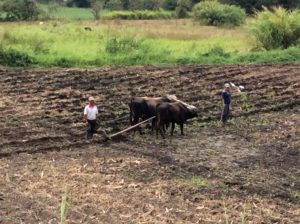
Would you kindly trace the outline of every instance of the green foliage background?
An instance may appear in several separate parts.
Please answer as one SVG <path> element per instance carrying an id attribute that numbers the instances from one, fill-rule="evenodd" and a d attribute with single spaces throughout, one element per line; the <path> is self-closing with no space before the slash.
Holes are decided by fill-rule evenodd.
<path id="1" fill-rule="evenodd" d="M 205 1 L 199 3 L 194 6 L 193 11 L 193 15 L 194 19 L 204 25 L 223 26 L 239 26 L 245 22 L 246 18 L 246 14 L 244 10 L 236 6 L 226 5 L 227 4 L 222 4 L 216 1 Z"/>
<path id="2" fill-rule="evenodd" d="M 18 24 L 2 26 L 0 29 L 0 64 L 12 66 L 45 66 L 74 67 L 99 66 L 108 65 L 145 65 L 149 64 L 160 65 L 185 64 L 225 64 L 248 63 L 291 63 L 300 62 L 300 48 L 296 47 L 285 50 L 277 50 L 265 52 L 248 52 L 251 47 L 246 38 L 240 37 L 240 39 L 230 36 L 220 36 L 195 40 L 196 39 L 187 40 L 177 39 L 151 38 L 135 28 L 125 27 L 116 27 L 106 26 L 92 27 L 92 32 L 85 31 L 82 25 L 71 23 L 58 23 L 55 22 L 41 25 L 35 24 L 26 24 L 22 25 Z"/>

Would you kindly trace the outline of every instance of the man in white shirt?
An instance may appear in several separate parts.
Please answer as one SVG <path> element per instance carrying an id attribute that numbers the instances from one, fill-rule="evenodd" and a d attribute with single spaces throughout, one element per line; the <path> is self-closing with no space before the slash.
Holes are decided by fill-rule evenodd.
<path id="1" fill-rule="evenodd" d="M 86 140 L 88 143 L 92 140 L 94 132 L 95 134 L 96 132 L 96 125 L 97 121 L 98 109 L 96 105 L 95 104 L 95 100 L 93 97 L 89 97 L 89 104 L 85 106 L 84 111 L 84 119 L 86 123 L 87 121 L 88 127 L 86 135 Z M 106 133 L 105 131 L 101 131 L 101 133 L 105 138 L 106 140 L 110 138 L 109 137 Z"/>

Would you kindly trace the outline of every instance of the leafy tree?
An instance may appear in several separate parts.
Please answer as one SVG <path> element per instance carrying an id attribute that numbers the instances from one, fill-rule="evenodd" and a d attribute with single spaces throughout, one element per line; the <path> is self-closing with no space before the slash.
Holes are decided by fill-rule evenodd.
<path id="1" fill-rule="evenodd" d="M 142 0 L 129 0 L 128 7 L 129 10 L 139 10 L 143 9 L 143 5 L 144 1 Z"/>
<path id="2" fill-rule="evenodd" d="M 38 6 L 35 0 L 4 0 L 3 2 L 2 0 L 1 11 L 6 14 L 6 20 L 34 20 L 38 18 L 38 17 L 42 12 L 42 11 Z"/>
<path id="3" fill-rule="evenodd" d="M 254 13 L 255 10 L 262 10 L 262 9 L 264 6 L 268 8 L 270 8 L 276 6 L 282 6 L 289 9 L 292 8 L 299 7 L 300 5 L 300 0 L 221 0 L 222 3 L 231 4 L 237 5 L 245 9 L 247 13 Z"/>
<path id="4" fill-rule="evenodd" d="M 150 10 L 157 10 L 162 6 L 161 1 L 162 0 L 144 0 L 143 3 L 143 9 Z"/>
<path id="5" fill-rule="evenodd" d="M 102 10 L 104 3 L 104 1 L 102 0 L 90 0 L 91 7 L 91 11 L 93 15 L 96 20 L 100 19 L 100 11 Z"/>
<path id="6" fill-rule="evenodd" d="M 112 0 L 108 1 L 105 5 L 105 9 L 106 8 L 110 10 L 122 10 L 124 5 L 123 4 L 122 0 Z"/>
<path id="7" fill-rule="evenodd" d="M 162 6 L 164 9 L 172 11 L 175 10 L 175 9 L 177 5 L 177 0 L 164 0 L 162 4 Z"/>
<path id="8" fill-rule="evenodd" d="M 190 0 L 178 0 L 176 9 L 175 10 L 175 14 L 177 18 L 183 18 L 187 17 L 188 12 L 192 9 L 191 8 L 192 5 Z"/>
<path id="9" fill-rule="evenodd" d="M 71 7 L 74 6 L 82 8 L 86 8 L 91 7 L 91 3 L 90 0 L 68 0 L 67 5 Z"/>
<path id="10" fill-rule="evenodd" d="M 128 10 L 129 8 L 129 2 L 131 1 L 127 0 L 121 0 L 122 4 L 122 8 L 125 10 Z"/>

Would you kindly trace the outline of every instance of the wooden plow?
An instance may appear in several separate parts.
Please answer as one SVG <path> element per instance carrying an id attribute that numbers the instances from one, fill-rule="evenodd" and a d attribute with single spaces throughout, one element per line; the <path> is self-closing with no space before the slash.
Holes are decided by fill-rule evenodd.
<path id="1" fill-rule="evenodd" d="M 155 116 L 152 117 L 143 121 L 139 123 L 129 127 L 121 131 L 116 133 L 109 136 L 109 138 L 112 138 L 120 135 L 133 129 L 143 124 L 148 122 L 149 121 L 153 120 L 155 117 Z"/>

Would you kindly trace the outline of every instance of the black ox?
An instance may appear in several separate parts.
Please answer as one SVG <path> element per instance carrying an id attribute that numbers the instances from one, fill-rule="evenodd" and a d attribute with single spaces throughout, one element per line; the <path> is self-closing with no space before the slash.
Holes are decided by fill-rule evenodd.
<path id="1" fill-rule="evenodd" d="M 168 96 L 152 98 L 150 97 L 136 97 L 132 98 L 129 104 L 130 110 L 130 121 L 131 125 L 134 125 L 138 123 L 140 119 L 145 120 L 154 116 L 156 116 L 156 106 L 161 103 L 168 102 L 175 102 L 177 99 L 177 97 L 173 95 L 166 95 Z M 152 122 L 152 132 L 155 126 L 155 119 L 153 119 Z"/>
<path id="2" fill-rule="evenodd" d="M 197 108 L 193 106 L 180 101 L 176 102 L 172 102 L 172 103 L 165 102 L 157 104 L 156 111 L 156 135 L 157 133 L 157 136 L 159 131 L 161 135 L 164 139 L 165 138 L 164 133 L 164 127 L 169 125 L 170 122 L 172 124 L 171 131 L 171 135 L 173 135 L 175 124 L 176 123 L 180 125 L 181 134 L 184 135 L 183 128 L 184 124 L 187 120 L 198 116 L 197 113 Z"/>

